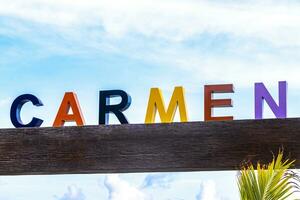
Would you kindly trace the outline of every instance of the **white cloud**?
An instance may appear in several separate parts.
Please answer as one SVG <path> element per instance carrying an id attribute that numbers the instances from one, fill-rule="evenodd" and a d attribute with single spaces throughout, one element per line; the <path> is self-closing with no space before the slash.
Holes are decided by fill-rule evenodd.
<path id="1" fill-rule="evenodd" d="M 41 23 L 65 27 L 76 26 L 82 27 L 93 26 L 102 26 L 110 36 L 121 37 L 127 34 L 137 33 L 150 37 L 156 37 L 164 38 L 168 40 L 180 41 L 205 32 L 216 33 L 230 33 L 237 36 L 261 38 L 275 43 L 279 45 L 300 45 L 300 38 L 298 37 L 300 30 L 298 23 L 300 19 L 300 4 L 292 1 L 288 2 L 260 1 L 252 1 L 247 3 L 232 1 L 223 2 L 202 0 L 198 1 L 191 0 L 187 1 L 153 0 L 155 1 L 137 0 L 92 0 L 87 2 L 83 0 L 72 1 L 70 0 L 54 0 L 50 1 L 44 0 L 27 0 L 29 1 L 15 0 L 10 1 L 0 0 L 0 14 L 3 16 L 10 16 Z"/>
<path id="2" fill-rule="evenodd" d="M 189 176 L 186 173 L 185 176 L 175 176 L 175 174 L 169 173 L 152 173 L 145 176 L 140 186 L 132 185 L 133 181 L 128 181 L 121 179 L 119 175 L 108 175 L 105 179 L 104 184 L 107 189 L 109 193 L 108 200 L 133 200 L 168 199 L 172 200 L 179 199 L 211 200 L 219 200 L 224 199 L 222 194 L 220 194 L 216 187 L 216 182 L 212 180 L 207 180 L 205 179 L 202 181 L 194 177 L 198 176 Z M 134 179 L 135 175 L 126 175 L 128 179 L 130 177 Z M 200 190 L 198 188 L 200 182 Z"/>
<path id="3" fill-rule="evenodd" d="M 145 60 L 149 62 L 191 72 L 191 79 L 197 81 L 210 82 L 217 80 L 221 82 L 232 82 L 242 87 L 252 87 L 253 81 L 262 81 L 276 85 L 278 80 L 288 80 L 291 87 L 300 87 L 300 80 L 297 75 L 300 71 L 299 65 L 300 59 L 300 27 L 298 23 L 300 19 L 300 3 L 293 1 L 226 1 L 190 0 L 186 1 L 172 0 L 155 0 L 151 1 L 143 0 L 92 0 L 88 1 L 80 0 L 75 1 L 67 0 L 25 0 L 0 0 L 0 16 L 11 19 L 5 26 L 0 27 L 0 33 L 14 35 L 25 38 L 40 45 L 43 50 L 47 49 L 55 53 L 59 52 L 68 53 L 78 52 L 82 55 L 85 50 L 87 54 L 99 51 L 107 51 L 124 55 L 132 58 Z M 226 35 L 225 39 L 217 40 L 220 35 Z M 204 46 L 203 41 L 213 44 Z M 29 22 L 35 25 L 25 25 Z M 219 49 L 216 53 L 214 49 Z"/>
<path id="4" fill-rule="evenodd" d="M 215 183 L 214 181 L 206 181 L 208 182 L 203 182 L 201 185 L 200 191 L 198 195 L 196 196 L 196 200 L 219 200 L 219 197 L 217 195 Z"/>
<path id="5" fill-rule="evenodd" d="M 262 58 L 257 55 L 253 55 L 251 59 L 245 58 L 239 56 L 207 55 L 202 55 L 202 52 L 195 51 L 185 48 L 179 49 L 175 49 L 167 47 L 167 48 L 161 50 L 159 54 L 153 54 L 147 58 L 157 63 L 163 63 L 166 65 L 174 66 L 176 68 L 190 73 L 190 81 L 195 82 L 199 84 L 199 80 L 202 82 L 220 83 L 227 82 L 233 83 L 240 87 L 253 87 L 254 82 L 258 82 L 262 81 L 273 86 L 277 87 L 278 81 L 287 80 L 289 83 L 289 87 L 296 88 L 300 88 L 300 80 L 298 77 L 300 70 L 299 66 L 300 62 L 297 56 L 293 57 L 284 57 L 279 54 L 271 55 L 266 55 Z"/>
<path id="6" fill-rule="evenodd" d="M 110 175 L 106 176 L 104 183 L 109 192 L 109 200 L 144 200 L 149 199 L 142 191 L 135 187 L 131 185 L 127 182 L 123 180 L 118 176 L 120 175 Z"/>

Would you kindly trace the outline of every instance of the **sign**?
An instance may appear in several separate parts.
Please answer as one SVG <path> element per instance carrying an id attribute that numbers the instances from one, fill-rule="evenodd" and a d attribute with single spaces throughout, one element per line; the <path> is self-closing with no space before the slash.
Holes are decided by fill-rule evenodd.
<path id="1" fill-rule="evenodd" d="M 167 108 L 165 104 L 162 91 L 158 88 L 151 88 L 147 107 L 146 111 L 145 122 L 147 124 L 155 123 L 156 114 L 158 114 L 162 123 L 169 123 L 173 122 L 176 111 L 178 110 L 181 122 L 187 122 L 188 118 L 186 105 L 184 88 L 180 86 L 175 88 Z M 109 114 L 114 114 L 120 122 L 122 124 L 129 124 L 128 120 L 123 112 L 129 108 L 131 104 L 131 98 L 129 94 L 122 90 L 105 90 L 99 92 L 99 124 L 109 124 Z M 287 114 L 287 81 L 280 81 L 278 91 L 279 99 L 277 104 L 263 83 L 255 83 L 255 119 L 263 119 L 263 107 L 265 101 L 267 103 L 274 114 L 276 118 L 286 118 Z M 213 108 L 228 107 L 232 107 L 233 105 L 231 99 L 217 99 L 213 98 L 213 94 L 220 93 L 234 93 L 234 88 L 233 84 L 223 84 L 219 85 L 204 85 L 204 121 L 222 121 L 233 120 L 234 116 L 213 116 Z M 85 125 L 85 122 L 76 93 L 72 92 L 66 92 L 54 120 L 53 127 L 61 127 L 67 122 L 75 122 L 79 126 Z M 16 127 L 40 127 L 44 120 L 34 117 L 32 118 L 31 122 L 24 124 L 22 121 L 20 114 L 22 107 L 25 103 L 31 102 L 33 105 L 39 107 L 44 105 L 39 98 L 32 94 L 24 94 L 19 96 L 13 101 L 10 112 L 11 123 Z M 117 104 L 111 104 L 110 100 L 116 97 L 121 98 L 121 102 Z M 72 109 L 72 113 L 70 113 L 70 109 Z"/>

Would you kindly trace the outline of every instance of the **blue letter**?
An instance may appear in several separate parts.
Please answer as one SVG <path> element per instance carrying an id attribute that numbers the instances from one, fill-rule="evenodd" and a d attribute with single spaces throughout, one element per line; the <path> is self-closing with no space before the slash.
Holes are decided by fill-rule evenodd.
<path id="1" fill-rule="evenodd" d="M 124 111 L 130 106 L 131 102 L 131 98 L 125 91 L 119 90 L 109 90 L 105 91 L 100 91 L 100 95 L 99 104 L 100 108 L 99 109 L 99 124 L 108 124 L 109 122 L 109 113 L 114 113 L 122 125 L 123 124 L 128 124 L 128 122 L 122 111 Z M 121 97 L 121 102 L 118 104 L 114 105 L 110 105 L 110 98 L 114 98 L 112 97 Z"/>
<path id="2" fill-rule="evenodd" d="M 16 98 L 13 103 L 11 107 L 10 114 L 11 121 L 13 125 L 17 128 L 22 127 L 40 127 L 43 122 L 43 120 L 39 119 L 34 117 L 31 122 L 27 124 L 23 124 L 23 123 L 20 117 L 20 112 L 24 104 L 30 101 L 33 105 L 38 106 L 43 106 L 43 103 L 38 98 L 33 95 L 29 94 L 25 94 Z"/>

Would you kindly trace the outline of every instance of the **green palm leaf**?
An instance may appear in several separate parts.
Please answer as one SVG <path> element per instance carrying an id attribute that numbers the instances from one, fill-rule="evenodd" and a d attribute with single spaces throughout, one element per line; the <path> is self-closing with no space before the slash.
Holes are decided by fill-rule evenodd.
<path id="1" fill-rule="evenodd" d="M 284 151 L 280 150 L 276 159 L 274 157 L 271 163 L 264 165 L 257 163 L 256 171 L 252 164 L 243 167 L 238 175 L 238 184 L 240 195 L 240 200 L 285 200 L 289 197 L 294 193 L 300 191 L 298 184 L 299 180 L 299 176 L 290 169 L 294 165 L 295 160 L 290 161 L 289 159 L 283 161 L 283 152 Z"/>

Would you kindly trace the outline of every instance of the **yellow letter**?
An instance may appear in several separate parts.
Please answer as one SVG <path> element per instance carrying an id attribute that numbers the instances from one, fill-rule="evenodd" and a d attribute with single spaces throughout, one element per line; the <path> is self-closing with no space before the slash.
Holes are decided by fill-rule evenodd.
<path id="1" fill-rule="evenodd" d="M 187 113 L 184 94 L 184 88 L 182 87 L 175 87 L 174 91 L 167 110 L 166 112 L 165 105 L 162 94 L 161 90 L 158 88 L 151 88 L 149 100 L 147 110 L 145 121 L 146 124 L 152 123 L 156 122 L 155 121 L 156 112 L 158 111 L 162 123 L 168 123 L 173 122 L 177 107 L 179 107 L 180 119 L 181 122 L 185 122 L 188 120 L 187 117 Z"/>

